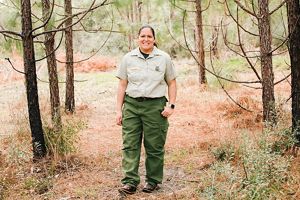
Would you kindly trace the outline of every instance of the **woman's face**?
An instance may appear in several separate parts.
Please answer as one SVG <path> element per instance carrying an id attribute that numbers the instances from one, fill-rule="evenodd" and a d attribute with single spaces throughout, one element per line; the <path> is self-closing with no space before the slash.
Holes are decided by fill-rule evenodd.
<path id="1" fill-rule="evenodd" d="M 140 50 L 144 53 L 151 53 L 153 49 L 155 41 L 154 37 L 150 28 L 143 28 L 140 32 L 138 39 L 138 44 L 140 48 Z"/>

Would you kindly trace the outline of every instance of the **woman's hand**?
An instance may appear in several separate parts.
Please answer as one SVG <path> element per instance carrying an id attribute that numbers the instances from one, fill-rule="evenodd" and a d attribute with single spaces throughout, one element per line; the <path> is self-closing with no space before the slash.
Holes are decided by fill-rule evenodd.
<path id="1" fill-rule="evenodd" d="M 163 111 L 161 113 L 164 117 L 168 118 L 169 117 L 173 114 L 174 111 L 175 110 L 167 106 L 165 106 Z"/>
<path id="2" fill-rule="evenodd" d="M 117 112 L 116 121 L 117 125 L 121 126 L 122 124 L 122 112 L 118 111 L 120 112 Z"/>

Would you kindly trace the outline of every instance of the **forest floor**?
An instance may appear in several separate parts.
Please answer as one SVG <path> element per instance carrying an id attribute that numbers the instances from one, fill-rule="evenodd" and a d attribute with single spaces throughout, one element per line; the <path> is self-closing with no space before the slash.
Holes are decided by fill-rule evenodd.
<path id="1" fill-rule="evenodd" d="M 207 173 L 207 169 L 216 161 L 212 151 L 223 144 L 230 143 L 234 146 L 239 144 L 244 135 L 255 137 L 262 132 L 261 91 L 240 86 L 229 86 L 229 92 L 239 103 L 254 112 L 245 111 L 233 104 L 221 89 L 211 88 L 199 88 L 197 80 L 196 66 L 190 61 L 185 60 L 176 63 L 178 74 L 178 95 L 175 112 L 169 119 L 170 125 L 166 142 L 165 171 L 164 179 L 161 189 L 151 194 L 140 192 L 144 182 L 145 171 L 143 150 L 140 166 L 141 183 L 136 194 L 127 197 L 127 199 L 203 199 L 200 194 L 202 189 L 201 177 Z M 121 150 L 122 146 L 121 127 L 115 124 L 115 107 L 117 86 L 118 80 L 114 77 L 115 71 L 114 68 L 105 72 L 94 71 L 77 73 L 75 79 L 81 81 L 75 83 L 76 109 L 75 118 L 84 122 L 85 127 L 80 131 L 77 142 L 78 152 L 68 158 L 66 162 L 59 162 L 55 169 L 44 169 L 39 165 L 28 162 L 23 168 L 23 174 L 19 174 L 21 181 L 15 181 L 13 186 L 8 187 L 3 198 L 8 199 L 58 199 L 62 200 L 75 199 L 120 199 L 117 188 L 121 186 L 120 180 L 122 176 L 121 163 Z M 15 131 L 15 119 L 26 116 L 26 106 L 24 86 L 22 78 L 14 78 L 5 80 L 2 76 L 1 87 L 0 108 L 3 113 L 0 117 L 1 123 L 6 125 L 1 130 L 0 136 L 4 136 Z M 41 109 L 44 117 L 49 115 L 49 97 L 46 83 L 39 82 L 39 93 L 41 100 Z M 284 82 L 276 87 L 277 101 L 282 102 L 289 98 L 290 91 L 288 82 Z M 44 178 L 42 183 L 47 185 L 41 189 L 35 183 L 41 184 L 33 174 L 38 173 L 50 175 Z M 4 142 L 4 146 L 0 148 L 0 154 L 9 154 L 8 149 L 9 144 Z M 282 114 L 289 110 L 290 102 L 281 105 Z M 41 79 L 47 79 L 42 69 L 39 75 Z M 60 85 L 61 93 L 63 99 L 64 85 Z M 290 118 L 289 114 L 283 114 L 286 120 Z M 246 74 L 240 74 L 239 77 L 243 78 Z"/>

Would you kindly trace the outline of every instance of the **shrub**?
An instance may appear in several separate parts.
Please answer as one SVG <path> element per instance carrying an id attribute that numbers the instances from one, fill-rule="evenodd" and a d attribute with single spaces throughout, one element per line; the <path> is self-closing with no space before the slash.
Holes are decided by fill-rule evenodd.
<path id="1" fill-rule="evenodd" d="M 208 199 L 285 199 L 290 191 L 287 191 L 285 185 L 288 185 L 294 181 L 292 176 L 289 176 L 292 157 L 284 153 L 289 148 L 293 146 L 294 140 L 289 130 L 282 130 L 277 132 L 273 131 L 268 131 L 262 134 L 258 139 L 254 139 L 247 136 L 243 138 L 243 141 L 239 148 L 235 148 L 230 144 L 224 144 L 219 147 L 212 150 L 212 152 L 217 160 L 217 162 L 212 165 L 201 178 L 201 184 L 199 192 L 199 196 Z"/>
<path id="2" fill-rule="evenodd" d="M 44 126 L 44 130 L 45 140 L 46 145 L 48 154 L 54 156 L 64 156 L 76 151 L 76 142 L 78 138 L 78 132 L 84 127 L 84 123 L 82 121 L 76 122 L 78 121 L 68 121 L 67 123 L 63 125 L 61 131 L 57 132 L 48 126 Z"/>
<path id="3" fill-rule="evenodd" d="M 225 143 L 227 144 L 224 144 L 219 147 L 212 148 L 211 151 L 214 156 L 216 160 L 223 161 L 228 161 L 232 160 L 235 156 L 235 150 L 233 145 L 229 143 Z"/>

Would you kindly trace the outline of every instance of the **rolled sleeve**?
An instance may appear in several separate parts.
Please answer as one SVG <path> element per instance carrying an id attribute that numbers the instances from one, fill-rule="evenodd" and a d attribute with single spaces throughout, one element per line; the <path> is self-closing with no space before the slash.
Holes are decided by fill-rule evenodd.
<path id="1" fill-rule="evenodd" d="M 127 80 L 128 79 L 127 72 L 127 66 L 125 56 L 122 58 L 122 60 L 118 68 L 117 72 L 116 77 L 123 80 Z"/>
<path id="2" fill-rule="evenodd" d="M 165 78 L 166 81 L 169 81 L 175 79 L 176 79 L 177 75 L 175 69 L 175 67 L 169 55 L 167 58 Z"/>

